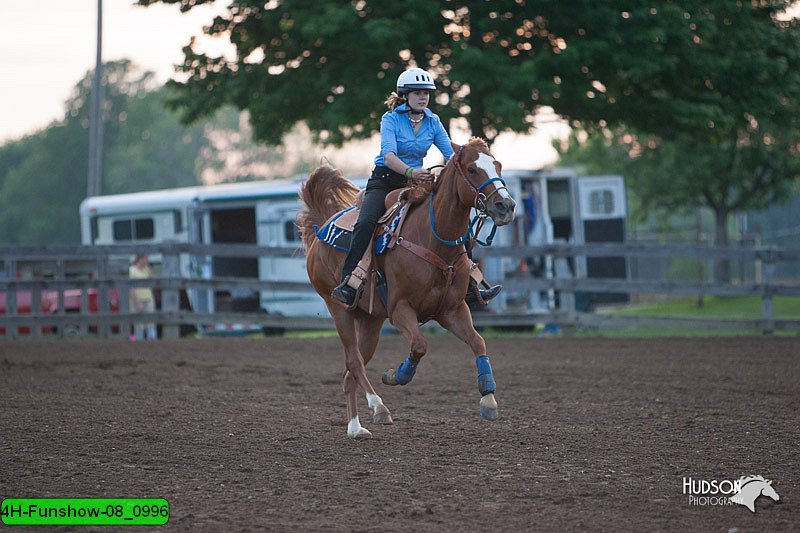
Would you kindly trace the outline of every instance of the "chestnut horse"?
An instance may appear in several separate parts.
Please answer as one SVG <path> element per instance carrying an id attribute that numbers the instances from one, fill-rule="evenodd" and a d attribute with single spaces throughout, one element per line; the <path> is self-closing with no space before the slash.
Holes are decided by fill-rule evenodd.
<path id="1" fill-rule="evenodd" d="M 410 344 L 410 355 L 399 365 L 384 372 L 382 381 L 389 385 L 405 385 L 411 380 L 421 359 L 427 352 L 427 342 L 420 330 L 420 323 L 433 319 L 470 346 L 477 361 L 481 416 L 491 421 L 497 417 L 494 380 L 484 339 L 475 331 L 470 310 L 464 300 L 473 264 L 467 257 L 463 242 L 472 236 L 470 217 L 472 207 L 491 218 L 497 226 L 509 224 L 514 218 L 515 203 L 509 194 L 501 177 L 501 166 L 491 154 L 485 140 L 473 138 L 464 146 L 453 145 L 455 154 L 437 177 L 430 196 L 425 203 L 409 212 L 402 226 L 397 245 L 378 257 L 373 267 L 383 270 L 388 286 L 387 306 L 373 297 L 371 315 L 369 290 L 365 289 L 357 309 L 350 311 L 331 297 L 332 290 L 339 282 L 345 253 L 317 240 L 315 229 L 339 211 L 353 205 L 358 189 L 337 170 L 327 166 L 316 168 L 301 188 L 300 196 L 305 205 L 298 215 L 298 223 L 306 251 L 307 270 L 311 283 L 325 302 L 333 318 L 344 348 L 346 369 L 343 380 L 348 420 L 347 436 L 354 438 L 372 435 L 359 423 L 356 392 L 358 387 L 364 392 L 375 423 L 392 424 L 391 415 L 367 377 L 365 366 L 372 358 L 379 342 L 381 328 L 387 317 Z"/>

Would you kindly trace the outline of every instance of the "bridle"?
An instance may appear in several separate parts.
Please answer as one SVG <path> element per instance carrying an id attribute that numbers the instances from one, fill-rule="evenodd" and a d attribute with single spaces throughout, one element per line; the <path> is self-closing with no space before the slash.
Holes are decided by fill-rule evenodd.
<path id="1" fill-rule="evenodd" d="M 485 242 L 480 240 L 478 236 L 486 220 L 489 216 L 487 212 L 487 202 L 502 189 L 508 190 L 505 182 L 501 177 L 489 178 L 477 187 L 472 183 L 461 168 L 461 162 L 462 146 L 451 160 L 461 177 L 475 194 L 475 198 L 472 207 L 478 212 L 473 218 L 464 234 L 453 241 L 444 239 L 438 235 L 435 229 L 433 203 L 436 187 L 431 191 L 429 203 L 429 213 L 431 230 L 438 241 L 451 246 L 458 246 L 474 236 L 474 241 L 483 246 L 491 245 L 497 229 L 495 224 Z M 495 189 L 487 196 L 482 192 L 485 187 L 494 182 L 501 182 L 502 188 L 495 185 Z"/>
<path id="2" fill-rule="evenodd" d="M 508 190 L 505 182 L 501 177 L 490 178 L 483 182 L 480 186 L 476 187 L 468 178 L 462 169 L 461 160 L 461 156 L 463 149 L 463 145 L 454 156 L 454 164 L 458 172 L 470 188 L 475 194 L 475 199 L 473 202 L 473 207 L 480 212 L 485 214 L 487 210 L 487 201 L 501 190 Z M 495 185 L 495 189 L 487 196 L 482 192 L 485 187 L 494 182 L 501 182 L 502 188 Z"/>

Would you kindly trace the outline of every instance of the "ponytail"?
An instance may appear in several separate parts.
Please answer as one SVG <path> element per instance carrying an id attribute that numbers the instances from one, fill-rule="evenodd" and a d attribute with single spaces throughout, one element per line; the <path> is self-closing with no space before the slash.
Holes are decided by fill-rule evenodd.
<path id="1" fill-rule="evenodd" d="M 387 105 L 390 110 L 393 110 L 399 106 L 407 102 L 407 99 L 403 96 L 398 95 L 396 92 L 392 92 L 389 96 L 384 103 Z"/>

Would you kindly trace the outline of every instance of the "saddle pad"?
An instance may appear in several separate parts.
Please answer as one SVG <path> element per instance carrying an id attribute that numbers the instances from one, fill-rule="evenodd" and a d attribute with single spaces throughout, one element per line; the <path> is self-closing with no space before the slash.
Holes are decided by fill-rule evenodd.
<path id="1" fill-rule="evenodd" d="M 352 235 L 352 231 L 347 230 L 336 226 L 335 222 L 341 217 L 350 212 L 356 209 L 356 206 L 352 206 L 332 216 L 321 228 L 314 227 L 315 234 L 320 241 L 339 250 L 347 252 L 350 247 Z"/>
<path id="2" fill-rule="evenodd" d="M 349 251 L 352 238 L 352 231 L 341 228 L 336 223 L 338 219 L 355 209 L 355 205 L 336 214 L 330 219 L 319 229 L 315 228 L 315 233 L 318 239 L 330 246 L 342 251 Z M 375 251 L 376 255 L 380 255 L 385 252 L 391 239 L 391 233 L 396 229 L 399 222 L 409 205 L 404 205 L 397 212 L 389 224 L 384 226 L 382 231 L 375 239 Z"/>

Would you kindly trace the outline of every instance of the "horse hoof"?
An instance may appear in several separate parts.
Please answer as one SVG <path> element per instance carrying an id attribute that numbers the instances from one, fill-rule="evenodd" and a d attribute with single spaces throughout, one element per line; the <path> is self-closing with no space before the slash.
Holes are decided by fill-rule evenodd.
<path id="1" fill-rule="evenodd" d="M 386 385 L 394 386 L 398 385 L 395 375 L 395 368 L 390 368 L 383 373 L 382 378 L 382 383 Z"/>
<path id="2" fill-rule="evenodd" d="M 381 424 L 385 425 L 389 425 L 393 424 L 393 420 L 391 414 L 385 406 L 383 410 L 376 410 L 373 416 L 373 423 Z"/>
<path id="3" fill-rule="evenodd" d="M 498 415 L 498 407 L 493 392 L 482 397 L 480 401 L 480 412 L 482 417 L 487 420 L 493 420 L 497 419 Z"/>
<path id="4" fill-rule="evenodd" d="M 367 438 L 372 437 L 372 433 L 368 430 L 362 427 L 351 433 L 349 430 L 347 435 L 348 437 L 354 439 Z"/>

